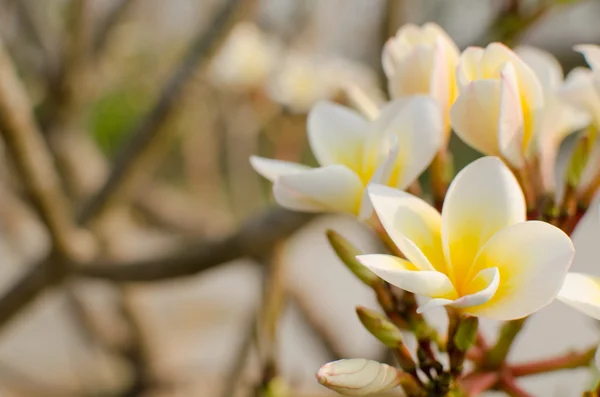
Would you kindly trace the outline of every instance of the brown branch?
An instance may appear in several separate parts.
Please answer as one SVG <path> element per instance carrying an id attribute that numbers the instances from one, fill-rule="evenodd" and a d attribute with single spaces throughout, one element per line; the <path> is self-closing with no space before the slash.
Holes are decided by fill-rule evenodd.
<path id="1" fill-rule="evenodd" d="M 152 282 L 192 275 L 214 267 L 220 264 L 244 257 L 261 257 L 270 251 L 278 240 L 285 238 L 312 219 L 311 215 L 292 212 L 279 208 L 275 208 L 253 218 L 241 227 L 236 233 L 217 241 L 196 245 L 180 251 L 170 257 L 154 258 L 126 264 L 116 263 L 101 263 L 79 266 L 73 271 L 79 276 L 109 280 L 117 282 Z"/>
<path id="2" fill-rule="evenodd" d="M 104 51 L 108 43 L 113 30 L 121 21 L 123 17 L 129 10 L 136 0 L 120 0 L 108 13 L 105 18 L 101 22 L 94 36 L 92 51 L 95 58 L 98 58 Z"/>
<path id="3" fill-rule="evenodd" d="M 0 329 L 7 323 L 26 306 L 33 301 L 47 288 L 61 280 L 64 276 L 63 268 L 58 268 L 52 265 L 52 259 L 48 259 L 27 270 L 18 280 L 11 285 L 7 291 L 0 295 Z"/>
<path id="4" fill-rule="evenodd" d="M 84 207 L 79 215 L 79 221 L 83 224 L 100 215 L 108 208 L 110 204 L 124 194 L 125 189 L 134 183 L 141 173 L 141 167 L 154 144 L 163 133 L 170 117 L 177 108 L 179 101 L 184 95 L 186 86 L 202 64 L 207 61 L 212 50 L 217 44 L 230 26 L 239 4 L 248 5 L 251 1 L 227 0 L 219 11 L 206 31 L 202 31 L 196 36 L 183 60 L 171 76 L 164 88 L 154 108 L 141 120 L 128 143 L 118 153 L 112 170 L 105 184 L 100 190 Z"/>
<path id="5" fill-rule="evenodd" d="M 76 226 L 69 211 L 69 202 L 62 190 L 59 178 L 55 170 L 52 156 L 47 147 L 43 137 L 34 120 L 26 92 L 16 73 L 11 60 L 0 42 L 0 132 L 8 148 L 23 183 L 28 191 L 33 204 L 47 226 L 49 230 L 56 250 L 67 257 L 79 260 L 83 260 L 88 253 L 83 251 L 80 246 L 83 241 L 76 241 L 78 235 Z"/>

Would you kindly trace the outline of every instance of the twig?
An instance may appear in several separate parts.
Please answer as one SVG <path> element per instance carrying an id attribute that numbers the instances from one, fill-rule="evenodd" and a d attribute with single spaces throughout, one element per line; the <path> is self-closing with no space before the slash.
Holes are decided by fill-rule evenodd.
<path id="1" fill-rule="evenodd" d="M 0 329 L 19 312 L 42 293 L 47 288 L 53 285 L 59 281 L 64 277 L 64 268 L 52 266 L 53 259 L 49 259 L 36 265 L 30 269 L 27 269 L 24 275 L 10 286 L 8 290 L 0 296 Z"/>
<path id="2" fill-rule="evenodd" d="M 313 331 L 318 338 L 321 345 L 328 355 L 328 360 L 331 361 L 338 360 L 344 357 L 338 346 L 333 339 L 328 333 L 327 329 L 315 317 L 302 296 L 299 292 L 292 288 L 289 291 L 290 297 L 299 310 L 299 311 L 302 316 L 304 321 Z"/>
<path id="3" fill-rule="evenodd" d="M 231 235 L 220 240 L 191 247 L 170 257 L 156 258 L 126 264 L 116 263 L 100 263 L 88 265 L 83 265 L 74 269 L 75 274 L 85 277 L 111 280 L 117 282 L 148 282 L 157 281 L 192 275 L 230 261 L 243 257 L 260 257 L 269 252 L 277 241 L 290 235 L 314 217 L 310 215 L 292 212 L 279 208 L 274 208 L 253 218 L 242 226 L 240 230 Z"/>
<path id="4" fill-rule="evenodd" d="M 495 372 L 489 372 L 481 373 L 477 372 L 473 372 L 466 375 L 460 379 L 460 384 L 462 389 L 466 390 L 469 397 L 474 397 L 490 389 L 498 382 L 499 378 L 499 374 Z"/>
<path id="5" fill-rule="evenodd" d="M 119 24 L 123 17 L 135 2 L 137 0 L 119 0 L 119 2 L 110 10 L 105 18 L 101 21 L 94 37 L 92 50 L 93 54 L 96 59 L 103 53 L 109 41 L 110 35 L 115 27 Z"/>
<path id="6" fill-rule="evenodd" d="M 106 182 L 99 192 L 86 204 L 80 213 L 78 219 L 84 225 L 93 218 L 101 216 L 111 203 L 119 198 L 129 186 L 133 184 L 141 172 L 141 166 L 150 152 L 152 145 L 165 129 L 170 117 L 176 108 L 185 91 L 185 87 L 201 64 L 207 61 L 210 53 L 219 40 L 228 29 L 239 4 L 248 5 L 251 1 L 227 0 L 215 17 L 206 31 L 201 31 L 195 38 L 182 62 L 171 76 L 154 107 L 141 121 L 133 133 L 131 139 L 118 153 L 112 170 Z"/>
<path id="7" fill-rule="evenodd" d="M 4 139 L 23 182 L 29 192 L 32 202 L 49 229 L 56 250 L 67 257 L 79 260 L 87 259 L 90 253 L 89 244 L 82 246 L 83 241 L 76 241 L 78 233 L 69 211 L 69 203 L 61 188 L 58 175 L 55 171 L 53 160 L 42 135 L 35 122 L 31 111 L 31 107 L 24 88 L 18 78 L 11 61 L 2 44 L 0 44 L 0 133 Z"/>
<path id="8" fill-rule="evenodd" d="M 220 396 L 223 397 L 229 397 L 233 396 L 240 377 L 247 361 L 247 358 L 250 353 L 253 343 L 256 339 L 257 318 L 257 314 L 254 314 L 252 320 L 249 322 L 248 327 L 245 332 L 243 340 L 234 359 L 232 368 L 227 373 L 223 381 L 224 386 Z"/>
<path id="9" fill-rule="evenodd" d="M 506 372 L 501 375 L 500 380 L 500 389 L 504 391 L 511 397 L 534 397 L 527 392 L 517 385 L 515 378 L 511 375 Z"/>
<path id="10" fill-rule="evenodd" d="M 520 364 L 510 366 L 510 372 L 515 377 L 527 376 L 564 369 L 570 369 L 587 366 L 592 359 L 596 350 L 596 346 L 583 352 L 570 352 L 564 355 L 547 359 Z"/>

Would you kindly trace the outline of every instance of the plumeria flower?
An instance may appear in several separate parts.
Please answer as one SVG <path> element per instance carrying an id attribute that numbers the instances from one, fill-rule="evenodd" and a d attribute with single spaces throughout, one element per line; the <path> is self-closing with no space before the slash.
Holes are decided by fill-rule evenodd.
<path id="1" fill-rule="evenodd" d="M 530 67 L 512 51 L 501 43 L 492 43 L 485 48 L 469 47 L 461 55 L 457 72 L 457 77 L 460 93 L 450 112 L 450 119 L 453 129 L 465 143 L 483 153 L 489 155 L 500 156 L 516 169 L 522 168 L 535 149 L 534 143 L 536 132 L 540 126 L 544 99 L 542 87 L 536 75 Z"/>
<path id="2" fill-rule="evenodd" d="M 574 47 L 575 50 L 583 54 L 591 69 L 580 67 L 574 69 L 569 73 L 561 90 L 561 97 L 566 101 L 585 112 L 590 116 L 596 128 L 600 128 L 600 47 L 595 45 L 579 45 Z"/>
<path id="3" fill-rule="evenodd" d="M 274 183 L 273 192 L 277 202 L 288 209 L 310 212 L 345 212 L 357 215 L 366 220 L 373 211 L 365 191 L 368 183 L 379 183 L 403 189 L 413 182 L 427 167 L 440 147 L 442 138 L 442 127 L 438 109 L 434 100 L 426 96 L 415 96 L 410 98 L 393 101 L 384 107 L 376 120 L 370 121 L 352 110 L 330 102 L 320 102 L 310 112 L 307 123 L 309 145 L 321 167 L 311 168 L 301 164 L 255 157 L 251 157 L 251 163 L 257 172 Z"/>
<path id="4" fill-rule="evenodd" d="M 543 186 L 545 191 L 552 192 L 556 190 L 556 161 L 559 148 L 563 140 L 570 134 L 586 127 L 590 122 L 590 117 L 585 113 L 578 110 L 563 100 L 559 95 L 563 80 L 563 70 L 557 59 L 550 53 L 533 47 L 523 46 L 514 50 L 532 69 L 538 77 L 542 87 L 545 99 L 538 133 L 537 150 L 540 157 L 540 168 Z"/>
<path id="5" fill-rule="evenodd" d="M 384 71 L 388 79 L 388 89 L 392 98 L 399 98 L 407 95 L 418 94 L 429 94 L 437 101 L 443 116 L 444 123 L 445 139 L 447 140 L 450 134 L 449 117 L 449 111 L 458 93 L 455 70 L 457 66 L 460 53 L 456 45 L 441 27 L 433 23 L 427 23 L 421 27 L 411 24 L 405 25 L 399 29 L 396 35 L 388 40 L 384 47 L 382 61 Z"/>
<path id="6" fill-rule="evenodd" d="M 293 113 L 306 113 L 320 100 L 332 99 L 337 96 L 351 83 L 366 92 L 376 91 L 377 83 L 376 75 L 373 70 L 365 66 L 343 58 L 335 57 L 320 57 L 316 55 L 294 50 L 285 57 L 280 67 L 270 80 L 268 86 L 268 92 L 274 101 L 284 106 Z"/>
<path id="7" fill-rule="evenodd" d="M 242 22 L 235 26 L 224 44 L 216 55 L 210 69 L 212 80 L 219 84 L 223 85 L 235 90 L 244 90 L 261 88 L 275 69 L 279 58 L 280 46 L 277 41 L 260 30 L 255 24 L 248 22 Z"/>
<path id="8" fill-rule="evenodd" d="M 359 261 L 384 280 L 402 289 L 430 299 L 417 310 L 423 312 L 440 306 L 452 306 L 467 314 L 501 320 L 509 320 L 525 317 L 550 303 L 560 290 L 574 254 L 572 242 L 564 232 L 548 223 L 537 221 L 526 221 L 526 209 L 524 196 L 514 175 L 497 157 L 484 157 L 473 162 L 458 173 L 449 188 L 441 214 L 426 202 L 407 193 L 383 186 L 370 186 L 369 194 L 376 212 L 384 228 L 406 259 L 380 254 L 358 256 Z"/>

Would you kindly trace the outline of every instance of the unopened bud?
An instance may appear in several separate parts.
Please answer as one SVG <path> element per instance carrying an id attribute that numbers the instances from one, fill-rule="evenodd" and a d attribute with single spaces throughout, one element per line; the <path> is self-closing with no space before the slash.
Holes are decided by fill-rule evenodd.
<path id="1" fill-rule="evenodd" d="M 454 337 L 454 343 L 458 350 L 462 352 L 466 352 L 472 345 L 475 341 L 478 328 L 478 318 L 470 316 L 461 319 L 458 326 L 456 333 Z"/>
<path id="2" fill-rule="evenodd" d="M 396 348 L 403 343 L 403 336 L 400 330 L 388 318 L 376 311 L 360 306 L 356 308 L 356 312 L 361 322 L 365 328 L 385 345 L 391 348 Z"/>
<path id="3" fill-rule="evenodd" d="M 319 383 L 341 394 L 346 395 L 360 396 L 375 393 L 387 391 L 401 384 L 404 376 L 410 376 L 388 365 L 374 361 L 365 359 L 345 359 L 328 363 L 322 366 L 316 374 Z"/>
<path id="4" fill-rule="evenodd" d="M 568 185 L 574 188 L 578 188 L 587 165 L 597 137 L 597 130 L 593 127 L 589 127 L 577 142 L 569 161 L 566 173 L 566 180 Z"/>
<path id="5" fill-rule="evenodd" d="M 326 234 L 329 242 L 339 258 L 353 274 L 357 277 L 364 283 L 370 286 L 374 285 L 379 279 L 376 275 L 363 265 L 356 259 L 357 255 L 363 254 L 347 240 L 333 230 L 327 230 Z"/>

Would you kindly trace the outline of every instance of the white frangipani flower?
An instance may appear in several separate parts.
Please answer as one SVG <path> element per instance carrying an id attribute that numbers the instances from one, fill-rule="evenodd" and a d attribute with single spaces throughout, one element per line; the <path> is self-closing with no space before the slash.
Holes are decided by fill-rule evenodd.
<path id="1" fill-rule="evenodd" d="M 387 391 L 397 386 L 401 383 L 401 379 L 399 371 L 389 365 L 370 360 L 359 358 L 361 359 L 345 359 L 327 363 L 320 368 L 316 375 L 319 383 L 341 394 L 346 395 L 360 396 Z"/>
<path id="2" fill-rule="evenodd" d="M 320 100 L 330 100 L 341 94 L 346 87 L 351 84 L 368 93 L 376 92 L 376 76 L 374 71 L 365 66 L 343 58 L 335 57 L 321 57 L 316 55 L 294 50 L 286 56 L 277 72 L 273 76 L 268 85 L 268 92 L 273 100 L 288 108 L 291 112 L 304 113 L 308 111 Z"/>
<path id="3" fill-rule="evenodd" d="M 434 23 L 427 23 L 421 27 L 411 24 L 406 24 L 399 29 L 395 36 L 389 39 L 385 45 L 382 60 L 384 71 L 388 79 L 388 88 L 392 98 L 399 98 L 407 95 L 420 94 L 429 94 L 437 101 L 443 116 L 445 131 L 445 139 L 447 140 L 450 133 L 449 122 L 449 110 L 458 93 L 455 70 L 457 66 L 459 57 L 459 51 L 456 45 L 443 29 Z"/>
<path id="4" fill-rule="evenodd" d="M 540 159 L 540 168 L 543 186 L 548 193 L 556 190 L 556 163 L 558 150 L 563 140 L 570 134 L 586 127 L 590 122 L 590 117 L 585 113 L 577 109 L 563 100 L 559 95 L 563 80 L 563 70 L 557 59 L 550 53 L 534 47 L 522 46 L 514 51 L 529 65 L 539 78 L 545 96 L 544 107 L 542 112 L 537 142 L 537 148 Z"/>
<path id="5" fill-rule="evenodd" d="M 530 67 L 512 51 L 501 43 L 492 43 L 485 48 L 469 47 L 461 54 L 457 73 L 457 77 L 460 93 L 450 112 L 450 121 L 454 130 L 464 142 L 484 154 L 500 156 L 515 168 L 522 168 L 535 149 L 535 136 L 540 124 L 544 101 L 542 87 L 536 75 Z"/>
<path id="6" fill-rule="evenodd" d="M 580 67 L 574 69 L 568 74 L 564 84 L 560 91 L 562 98 L 574 106 L 587 113 L 591 118 L 596 128 L 600 128 L 600 47 L 595 45 L 579 45 L 574 47 L 575 50 L 583 54 L 591 69 Z"/>
<path id="7" fill-rule="evenodd" d="M 439 149 L 442 141 L 442 127 L 437 105 L 434 100 L 426 96 L 414 96 L 409 98 L 393 101 L 385 106 L 376 120 L 370 121 L 348 108 L 329 102 L 320 102 L 310 112 L 307 124 L 309 143 L 320 167 L 312 168 L 299 164 L 253 156 L 250 161 L 256 171 L 274 183 L 273 192 L 277 202 L 288 209 L 311 212 L 345 212 L 357 215 L 364 219 L 368 218 L 372 211 L 366 192 L 366 186 L 370 183 L 379 183 L 404 189 L 426 169 Z"/>
<path id="8" fill-rule="evenodd" d="M 358 256 L 359 261 L 384 280 L 402 289 L 431 298 L 417 311 L 422 312 L 441 306 L 453 306 L 467 314 L 501 320 L 509 320 L 525 317 L 550 303 L 560 290 L 574 254 L 572 242 L 566 234 L 554 226 L 540 221 L 526 221 L 525 199 L 516 179 L 510 170 L 497 157 L 485 157 L 475 161 L 460 171 L 450 186 L 441 213 L 419 198 L 388 187 L 376 185 L 369 187 L 370 198 L 384 228 L 406 259 L 380 254 Z"/>
<path id="9" fill-rule="evenodd" d="M 263 32 L 254 24 L 250 22 L 242 22 L 234 27 L 224 44 L 216 55 L 212 63 L 210 71 L 212 77 L 215 82 L 236 90 L 244 90 L 261 88 L 275 69 L 279 58 L 280 46 L 276 40 Z"/>

